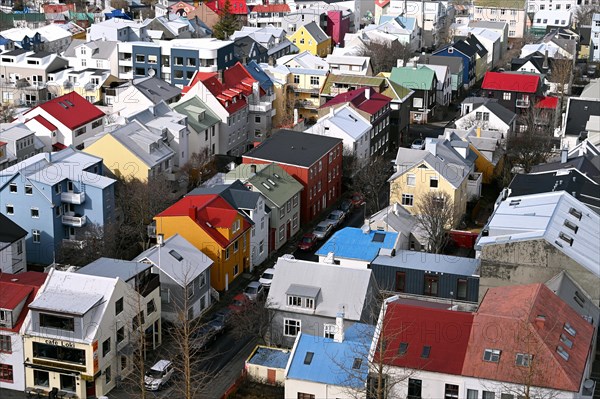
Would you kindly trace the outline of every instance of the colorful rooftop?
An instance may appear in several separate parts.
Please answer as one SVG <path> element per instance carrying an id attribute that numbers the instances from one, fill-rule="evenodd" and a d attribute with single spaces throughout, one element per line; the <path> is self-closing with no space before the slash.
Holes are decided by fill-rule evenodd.
<path id="1" fill-rule="evenodd" d="M 356 108 L 369 114 L 373 115 L 385 107 L 391 102 L 390 98 L 377 92 L 370 87 L 366 87 L 339 94 L 320 107 L 321 109 L 340 104 L 347 103 L 352 103 Z"/>

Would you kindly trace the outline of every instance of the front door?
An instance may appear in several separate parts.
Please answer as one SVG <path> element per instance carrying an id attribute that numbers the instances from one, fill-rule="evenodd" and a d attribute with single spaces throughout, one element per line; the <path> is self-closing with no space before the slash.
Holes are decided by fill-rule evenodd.
<path id="1" fill-rule="evenodd" d="M 96 396 L 96 388 L 95 381 L 86 381 L 86 397 L 91 398 Z"/>
<path id="2" fill-rule="evenodd" d="M 267 383 L 271 385 L 275 385 L 276 383 L 276 370 L 274 369 L 268 369 L 267 372 Z"/>
<path id="3" fill-rule="evenodd" d="M 286 236 L 287 240 L 289 240 L 291 236 L 291 221 L 288 220 L 287 222 L 286 229 Z"/>

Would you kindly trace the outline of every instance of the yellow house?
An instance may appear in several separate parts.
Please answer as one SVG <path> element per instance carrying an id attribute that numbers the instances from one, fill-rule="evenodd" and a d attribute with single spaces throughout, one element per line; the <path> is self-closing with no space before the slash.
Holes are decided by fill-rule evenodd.
<path id="1" fill-rule="evenodd" d="M 288 39 L 294 43 L 298 47 L 300 52 L 308 51 L 312 54 L 323 58 L 331 52 L 331 39 L 315 22 L 311 22 L 308 24 L 300 27 L 295 32 L 288 36 Z"/>
<path id="2" fill-rule="evenodd" d="M 175 152 L 163 142 L 161 135 L 151 132 L 137 121 L 132 122 L 112 132 L 103 132 L 86 142 L 85 147 L 83 151 L 101 158 L 105 166 L 117 177 L 134 178 L 144 182 L 149 178 L 164 173 L 171 173 Z"/>
<path id="3" fill-rule="evenodd" d="M 475 159 L 475 155 L 466 151 L 468 158 L 464 159 L 445 142 L 439 139 L 428 139 L 426 150 L 399 148 L 396 160 L 396 171 L 389 180 L 390 184 L 390 203 L 398 202 L 414 215 L 420 197 L 429 192 L 445 192 L 450 196 L 454 209 L 454 226 L 458 225 L 466 211 L 468 201 L 471 197 L 480 195 L 481 187 L 481 173 L 472 172 Z M 466 142 L 464 150 L 468 149 Z"/>
<path id="4" fill-rule="evenodd" d="M 47 85 L 48 89 L 55 98 L 72 92 L 76 92 L 91 103 L 99 103 L 102 99 L 102 86 L 116 79 L 109 71 L 102 71 L 90 70 L 76 71 L 68 69 L 49 74 L 52 79 Z"/>
<path id="5" fill-rule="evenodd" d="M 211 259 L 214 263 L 211 270 L 211 286 L 220 291 L 228 290 L 231 282 L 250 266 L 250 237 L 251 225 L 249 221 L 243 217 L 228 203 L 218 195 L 209 194 L 205 195 L 188 195 L 155 217 L 156 227 L 156 234 L 162 234 L 166 240 L 173 235 L 178 234 L 187 240 Z"/>

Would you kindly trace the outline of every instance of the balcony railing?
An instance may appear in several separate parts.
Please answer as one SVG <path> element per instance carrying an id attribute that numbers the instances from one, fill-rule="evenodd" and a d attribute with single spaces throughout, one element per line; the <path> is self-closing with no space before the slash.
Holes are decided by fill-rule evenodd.
<path id="1" fill-rule="evenodd" d="M 67 214 L 62 216 L 62 224 L 69 226 L 76 227 L 82 227 L 86 224 L 87 220 L 87 218 L 85 215 L 81 216 L 71 215 Z"/>
<path id="2" fill-rule="evenodd" d="M 249 104 L 249 110 L 252 112 L 267 112 L 271 110 L 272 108 L 272 103 L 264 102 L 260 102 L 262 103 L 254 104 Z"/>
<path id="3" fill-rule="evenodd" d="M 528 108 L 530 104 L 529 100 L 527 99 L 517 99 L 516 102 L 516 107 L 524 108 Z"/>
<path id="4" fill-rule="evenodd" d="M 86 198 L 85 193 L 81 192 L 82 193 L 68 192 L 62 192 L 61 195 L 61 201 L 67 203 L 73 204 L 77 204 L 77 205 L 81 204 L 86 201 L 85 200 Z"/>
<path id="5" fill-rule="evenodd" d="M 314 85 L 304 88 L 306 87 L 300 87 L 296 85 L 292 85 L 293 91 L 297 92 L 308 93 L 318 93 L 320 88 L 318 85 Z"/>
<path id="6" fill-rule="evenodd" d="M 310 109 L 317 109 L 319 106 L 316 102 L 308 100 L 299 100 L 295 102 L 295 107 L 299 108 Z"/>

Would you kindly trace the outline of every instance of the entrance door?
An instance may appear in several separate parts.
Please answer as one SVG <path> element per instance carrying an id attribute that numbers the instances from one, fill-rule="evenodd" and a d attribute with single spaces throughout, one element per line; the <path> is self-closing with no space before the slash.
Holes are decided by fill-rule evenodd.
<path id="1" fill-rule="evenodd" d="M 90 398 L 96 396 L 96 388 L 95 381 L 86 381 L 86 397 Z"/>
<path id="2" fill-rule="evenodd" d="M 287 240 L 289 240 L 291 236 L 291 221 L 288 220 L 287 222 L 286 229 L 286 236 Z"/>
<path id="3" fill-rule="evenodd" d="M 276 370 L 274 369 L 268 369 L 267 372 L 267 383 L 271 385 L 275 385 L 276 383 Z"/>

